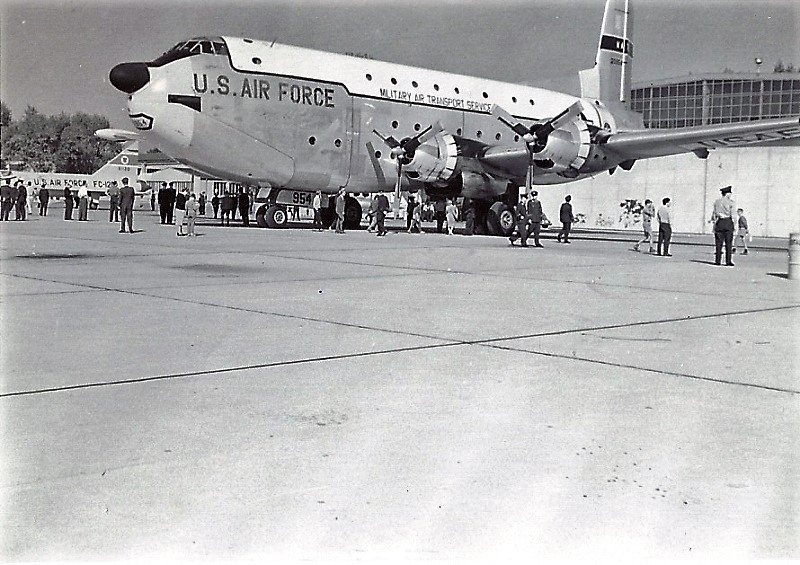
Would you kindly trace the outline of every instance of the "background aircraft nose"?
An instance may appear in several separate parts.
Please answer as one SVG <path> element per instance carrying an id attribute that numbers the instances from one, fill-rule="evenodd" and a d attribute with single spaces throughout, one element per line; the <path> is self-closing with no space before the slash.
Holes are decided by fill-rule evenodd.
<path id="1" fill-rule="evenodd" d="M 135 92 L 148 83 L 150 78 L 148 67 L 145 63 L 122 63 L 114 67 L 111 71 L 109 77 L 113 86 L 122 91 L 130 94 Z"/>

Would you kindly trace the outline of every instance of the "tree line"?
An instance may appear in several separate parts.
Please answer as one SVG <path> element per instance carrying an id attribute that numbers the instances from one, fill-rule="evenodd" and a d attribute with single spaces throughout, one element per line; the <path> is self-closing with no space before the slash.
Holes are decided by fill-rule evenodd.
<path id="1" fill-rule="evenodd" d="M 100 139 L 94 136 L 95 130 L 109 127 L 109 121 L 104 116 L 79 112 L 74 114 L 44 115 L 29 105 L 20 119 L 14 120 L 10 108 L 0 100 L 0 168 L 6 169 L 12 166 L 18 170 L 30 170 L 40 172 L 56 172 L 89 174 L 95 171 L 119 152 L 119 145 L 114 142 Z"/>

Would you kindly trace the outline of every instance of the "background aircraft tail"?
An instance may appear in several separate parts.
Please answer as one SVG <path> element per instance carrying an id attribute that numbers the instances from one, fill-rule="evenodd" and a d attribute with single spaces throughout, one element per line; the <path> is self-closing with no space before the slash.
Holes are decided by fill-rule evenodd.
<path id="1" fill-rule="evenodd" d="M 124 145 L 122 151 L 100 168 L 95 174 L 107 172 L 119 173 L 120 167 L 131 167 L 134 178 L 138 164 L 138 141 L 131 141 Z"/>
<path id="2" fill-rule="evenodd" d="M 633 25 L 632 0 L 607 0 L 602 26 L 601 34 L 594 67 L 579 72 L 582 96 L 601 100 L 611 107 L 622 104 L 627 110 L 627 103 L 630 96 L 633 52 Z"/>

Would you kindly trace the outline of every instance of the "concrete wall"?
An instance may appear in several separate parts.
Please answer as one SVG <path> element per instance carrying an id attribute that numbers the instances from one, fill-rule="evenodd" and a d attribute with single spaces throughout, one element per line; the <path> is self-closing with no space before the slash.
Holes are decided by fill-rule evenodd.
<path id="1" fill-rule="evenodd" d="M 786 237 L 793 232 L 800 232 L 800 147 L 756 147 L 743 149 L 720 149 L 712 151 L 706 161 L 691 154 L 638 161 L 630 172 L 619 169 L 612 175 L 605 174 L 569 184 L 537 187 L 545 212 L 557 225 L 559 208 L 566 194 L 572 194 L 573 212 L 584 220 L 576 227 L 590 227 L 641 230 L 641 216 L 628 213 L 620 204 L 632 199 L 642 204 L 647 197 L 659 206 L 663 197 L 672 198 L 673 231 L 687 233 L 712 233 L 712 227 L 709 222 L 713 201 L 720 196 L 719 188 L 732 184 L 734 200 L 745 212 L 753 236 Z"/>

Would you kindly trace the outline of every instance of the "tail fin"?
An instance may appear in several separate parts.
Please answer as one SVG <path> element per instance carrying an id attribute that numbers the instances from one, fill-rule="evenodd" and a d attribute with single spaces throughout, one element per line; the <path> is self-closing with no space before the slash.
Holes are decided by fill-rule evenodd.
<path id="1" fill-rule="evenodd" d="M 607 0 L 606 2 L 601 34 L 594 68 L 579 72 L 582 96 L 598 99 L 610 105 L 621 104 L 626 106 L 630 95 L 633 52 L 633 25 L 632 0 Z"/>
<path id="2" fill-rule="evenodd" d="M 132 171 L 134 174 L 138 165 L 138 141 L 130 141 L 123 147 L 122 151 L 100 168 L 96 173 L 105 172 L 111 172 Z"/>

